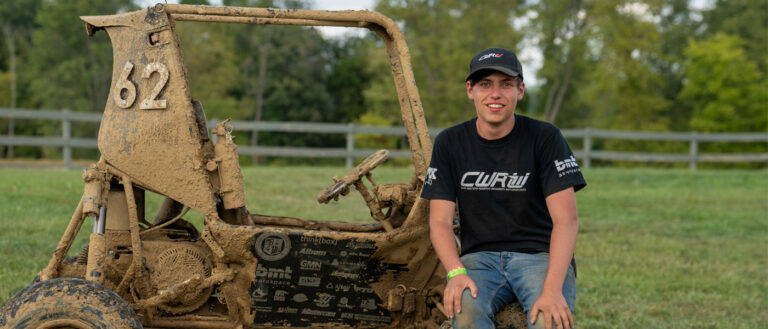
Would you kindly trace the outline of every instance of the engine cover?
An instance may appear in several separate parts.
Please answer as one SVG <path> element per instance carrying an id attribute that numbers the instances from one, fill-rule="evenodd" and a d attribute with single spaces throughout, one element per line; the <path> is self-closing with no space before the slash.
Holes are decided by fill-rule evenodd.
<path id="1" fill-rule="evenodd" d="M 144 246 L 153 251 L 147 253 L 147 265 L 150 276 L 151 291 L 140 291 L 141 296 L 153 296 L 187 280 L 197 278 L 203 279 L 211 276 L 212 268 L 212 256 L 208 250 L 198 243 L 188 242 L 156 242 L 148 241 Z M 193 311 L 207 301 L 214 287 L 207 287 L 194 290 L 186 291 L 176 298 L 157 307 L 160 309 L 175 314 L 180 314 Z"/>

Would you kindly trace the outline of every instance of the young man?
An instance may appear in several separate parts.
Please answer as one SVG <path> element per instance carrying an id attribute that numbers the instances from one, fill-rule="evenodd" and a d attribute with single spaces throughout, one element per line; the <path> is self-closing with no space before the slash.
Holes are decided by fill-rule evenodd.
<path id="1" fill-rule="evenodd" d="M 573 257 L 578 227 L 576 203 L 574 193 L 586 185 L 572 152 L 558 129 L 551 124 L 515 114 L 516 105 L 523 97 L 525 88 L 521 65 L 513 52 L 502 48 L 489 48 L 476 55 L 470 63 L 470 73 L 466 80 L 467 95 L 474 104 L 478 117 L 447 129 L 437 136 L 422 196 L 430 201 L 430 238 L 449 277 L 444 294 L 444 306 L 455 328 L 493 328 L 494 313 L 507 304 L 518 299 L 529 319 L 529 329 L 542 312 L 545 323 L 536 323 L 537 327 L 565 329 L 574 327 L 572 313 L 575 301 L 575 264 Z M 453 221 L 456 202 L 459 206 L 461 253 L 460 257 L 453 235 Z"/>

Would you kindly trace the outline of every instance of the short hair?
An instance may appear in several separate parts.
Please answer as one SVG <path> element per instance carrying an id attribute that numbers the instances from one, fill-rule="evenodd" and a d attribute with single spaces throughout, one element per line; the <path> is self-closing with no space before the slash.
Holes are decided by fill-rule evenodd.
<path id="1" fill-rule="evenodd" d="M 491 75 L 496 72 L 504 73 L 499 71 L 491 69 L 485 69 L 476 72 L 467 79 L 470 83 L 470 86 L 474 86 L 476 83 L 485 78 Z M 523 78 L 521 76 L 517 76 L 512 79 L 516 81 L 518 86 L 523 82 Z"/>

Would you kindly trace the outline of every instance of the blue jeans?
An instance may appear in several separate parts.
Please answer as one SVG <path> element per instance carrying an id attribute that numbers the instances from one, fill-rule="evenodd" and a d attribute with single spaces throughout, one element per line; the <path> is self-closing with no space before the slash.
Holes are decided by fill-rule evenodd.
<path id="1" fill-rule="evenodd" d="M 466 267 L 468 274 L 478 288 L 477 298 L 472 298 L 469 288 L 463 292 L 461 302 L 461 313 L 454 313 L 453 328 L 457 329 L 474 328 L 472 329 L 494 328 L 494 315 L 499 309 L 515 300 L 519 301 L 530 322 L 530 311 L 541 293 L 548 268 L 549 254 L 545 252 L 532 254 L 513 252 L 493 252 L 485 251 L 467 254 L 461 257 L 462 264 Z M 574 308 L 576 295 L 575 274 L 572 264 L 568 270 L 563 285 L 563 295 L 572 313 Z M 532 328 L 528 321 L 528 328 Z"/>

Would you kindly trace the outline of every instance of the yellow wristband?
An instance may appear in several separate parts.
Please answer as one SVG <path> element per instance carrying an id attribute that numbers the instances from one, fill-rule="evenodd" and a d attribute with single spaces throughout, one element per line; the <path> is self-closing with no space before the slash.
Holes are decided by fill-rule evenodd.
<path id="1" fill-rule="evenodd" d="M 449 280 L 458 275 L 465 274 L 467 274 L 467 270 L 463 267 L 459 267 L 450 271 L 447 275 L 447 279 Z"/>

